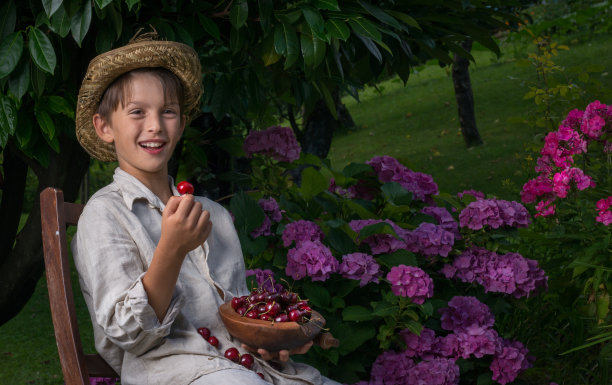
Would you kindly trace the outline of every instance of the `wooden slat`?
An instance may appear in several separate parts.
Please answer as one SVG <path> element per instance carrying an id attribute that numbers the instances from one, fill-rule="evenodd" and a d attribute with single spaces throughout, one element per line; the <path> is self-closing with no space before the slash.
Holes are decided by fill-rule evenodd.
<path id="1" fill-rule="evenodd" d="M 66 223 L 76 224 L 84 206 L 71 203 L 64 203 L 63 192 L 57 189 L 47 188 L 40 194 L 42 234 L 48 291 L 52 316 L 59 356 L 66 385 L 89 385 L 88 367 L 93 370 L 92 375 L 103 377 L 118 377 L 114 370 L 98 355 L 84 356 L 76 316 L 71 280 L 66 235 Z"/>

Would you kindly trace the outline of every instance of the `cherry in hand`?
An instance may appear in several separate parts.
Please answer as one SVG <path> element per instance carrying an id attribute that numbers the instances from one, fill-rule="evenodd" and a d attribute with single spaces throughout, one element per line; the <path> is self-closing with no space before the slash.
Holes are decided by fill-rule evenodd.
<path id="1" fill-rule="evenodd" d="M 193 194 L 194 192 L 194 186 L 190 183 L 186 181 L 183 181 L 177 184 L 177 191 L 182 195 L 189 194 Z"/>

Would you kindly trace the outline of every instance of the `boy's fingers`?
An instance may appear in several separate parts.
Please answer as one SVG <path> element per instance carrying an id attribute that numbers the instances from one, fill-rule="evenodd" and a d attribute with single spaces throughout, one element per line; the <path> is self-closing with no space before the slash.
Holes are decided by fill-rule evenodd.
<path id="1" fill-rule="evenodd" d="M 202 210 L 202 206 L 200 202 L 195 201 L 192 206 L 191 210 L 188 214 L 187 220 L 195 226 L 199 225 L 199 220 L 203 211 Z"/>
<path id="2" fill-rule="evenodd" d="M 168 211 L 168 214 L 172 214 L 172 213 L 176 212 L 181 200 L 181 198 L 176 196 L 172 196 L 168 201 L 164 209 L 164 212 Z"/>
<path id="3" fill-rule="evenodd" d="M 179 205 L 176 211 L 177 214 L 182 217 L 187 217 L 191 211 L 191 209 L 194 203 L 194 199 L 193 195 L 187 194 L 182 196 L 181 195 Z"/>

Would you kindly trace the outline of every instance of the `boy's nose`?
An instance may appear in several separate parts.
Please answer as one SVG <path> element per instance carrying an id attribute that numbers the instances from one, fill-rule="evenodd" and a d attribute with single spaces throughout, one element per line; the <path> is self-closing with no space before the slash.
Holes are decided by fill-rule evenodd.
<path id="1" fill-rule="evenodd" d="M 162 130 L 161 119 L 159 116 L 153 115 L 149 117 L 149 120 L 147 126 L 147 131 L 152 132 L 159 132 Z"/>

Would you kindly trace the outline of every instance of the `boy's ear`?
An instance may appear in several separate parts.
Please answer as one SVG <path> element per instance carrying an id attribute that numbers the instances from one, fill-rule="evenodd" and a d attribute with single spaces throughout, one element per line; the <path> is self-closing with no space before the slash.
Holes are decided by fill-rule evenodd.
<path id="1" fill-rule="evenodd" d="M 112 129 L 109 123 L 97 112 L 92 118 L 94 127 L 97 135 L 105 142 L 110 143 L 114 143 L 114 137 Z"/>

